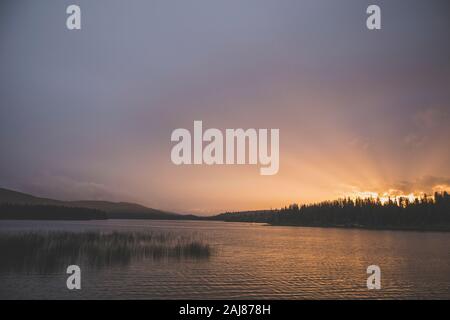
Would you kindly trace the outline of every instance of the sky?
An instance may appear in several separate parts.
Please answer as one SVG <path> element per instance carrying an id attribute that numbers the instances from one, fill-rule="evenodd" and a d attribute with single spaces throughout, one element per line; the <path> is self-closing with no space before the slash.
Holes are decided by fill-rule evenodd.
<path id="1" fill-rule="evenodd" d="M 87 199 L 136 202 L 151 207 L 182 213 L 209 214 L 227 211 L 278 208 L 294 202 L 308 203 L 348 196 L 388 196 L 417 194 L 450 189 L 450 4 L 446 0 L 352 1 L 245 0 L 136 1 L 44 1 L 2 0 L 0 9 L 0 186 L 41 196 L 67 200 Z M 277 175 L 261 176 L 256 165 L 175 166 L 170 159 L 172 131 L 177 128 L 193 129 L 193 120 L 202 120 L 204 128 L 278 128 L 280 132 L 280 167 Z M 380 5 L 382 30 L 369 31 L 366 27 L 366 9 L 370 3 Z M 66 27 L 66 6 L 77 3 L 81 9 L 81 30 L 69 31 Z"/>

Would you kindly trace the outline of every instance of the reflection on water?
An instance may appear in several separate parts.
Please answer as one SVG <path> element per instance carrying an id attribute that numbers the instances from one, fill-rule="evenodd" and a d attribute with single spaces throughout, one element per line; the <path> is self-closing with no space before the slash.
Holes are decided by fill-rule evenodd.
<path id="1" fill-rule="evenodd" d="M 108 221 L 47 222 L 0 221 L 0 231 L 16 232 L 25 230 L 102 231 L 144 231 L 171 232 L 185 236 L 200 234 L 213 248 L 216 253 L 206 260 L 189 259 L 181 260 L 164 259 L 135 261 L 125 267 L 117 266 L 99 270 L 87 267 L 82 270 L 82 289 L 78 291 L 67 291 L 65 270 L 52 274 L 0 273 L 0 298 L 75 298 L 79 299 L 106 298 L 177 299 L 185 298 L 200 299 L 204 298 L 243 299 L 262 298 L 285 299 L 374 298 L 396 298 L 400 299 L 421 298 L 450 298 L 450 253 L 448 249 L 450 233 L 437 233 L 286 227 L 277 227 L 254 224 L 199 221 L 112 220 Z M 366 286 L 366 267 L 374 264 L 381 267 L 382 290 L 368 290 Z"/>

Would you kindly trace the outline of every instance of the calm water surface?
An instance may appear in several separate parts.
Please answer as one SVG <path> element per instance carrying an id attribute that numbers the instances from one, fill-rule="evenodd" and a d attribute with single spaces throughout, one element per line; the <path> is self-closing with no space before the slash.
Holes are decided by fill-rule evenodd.
<path id="1" fill-rule="evenodd" d="M 29 298 L 34 299 L 72 298 L 77 299 L 115 299 L 119 298 L 156 299 L 339 299 L 347 298 L 404 299 L 450 299 L 450 233 L 381 231 L 322 228 L 277 227 L 254 224 L 199 221 L 114 220 L 104 221 L 63 222 L 59 221 L 0 221 L 0 232 L 11 232 L 29 230 L 55 230 L 76 231 L 93 230 L 112 231 L 152 231 L 199 235 L 214 247 L 214 255 L 206 260 L 185 260 L 139 261 L 125 267 L 112 267 L 106 270 L 82 269 L 82 290 L 70 292 L 66 287 L 65 269 L 60 273 L 48 275 L 36 274 L 0 273 L 0 298 L 13 299 Z M 382 274 L 382 290 L 368 290 L 366 286 L 366 267 L 373 264 L 380 266 Z"/>

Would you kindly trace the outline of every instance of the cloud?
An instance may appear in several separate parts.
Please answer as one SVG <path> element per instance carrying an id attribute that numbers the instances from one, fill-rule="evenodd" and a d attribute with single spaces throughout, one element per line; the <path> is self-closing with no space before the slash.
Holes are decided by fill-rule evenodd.
<path id="1" fill-rule="evenodd" d="M 403 140 L 406 145 L 413 148 L 419 148 L 424 146 L 428 143 L 433 141 L 438 136 L 444 134 L 444 132 L 448 132 L 448 127 L 449 115 L 448 108 L 444 107 L 428 107 L 420 110 L 413 114 L 411 118 L 412 126 L 412 130 L 404 136 Z"/>
<path id="2" fill-rule="evenodd" d="M 438 125 L 444 114 L 444 113 L 441 109 L 431 107 L 421 110 L 414 114 L 413 119 L 414 122 L 417 126 L 427 128 L 432 128 Z"/>
<path id="3" fill-rule="evenodd" d="M 417 197 L 423 196 L 424 194 L 431 195 L 435 192 L 441 192 L 445 191 L 450 192 L 450 177 L 423 176 L 423 177 L 410 181 L 405 180 L 399 181 L 388 186 L 380 187 L 365 188 L 361 186 L 351 185 L 344 185 L 340 186 L 346 191 L 339 193 L 339 197 L 348 197 L 355 198 L 353 197 L 366 198 L 374 198 L 378 197 L 382 199 L 393 198 L 402 196 Z"/>
<path id="4" fill-rule="evenodd" d="M 362 150 L 368 150 L 370 147 L 370 143 L 368 139 L 363 137 L 353 137 L 348 143 L 348 144 L 350 147 Z"/>
<path id="5" fill-rule="evenodd" d="M 424 177 L 417 179 L 413 181 L 401 181 L 395 184 L 394 189 L 395 189 L 404 194 L 417 193 L 426 193 L 430 194 L 436 191 L 450 190 L 450 178 L 448 177 L 424 176 Z"/>
<path id="6" fill-rule="evenodd" d="M 426 144 L 427 140 L 428 139 L 424 136 L 420 136 L 416 134 L 412 133 L 410 133 L 404 138 L 404 142 L 409 146 L 414 148 L 418 148 L 423 146 Z"/>

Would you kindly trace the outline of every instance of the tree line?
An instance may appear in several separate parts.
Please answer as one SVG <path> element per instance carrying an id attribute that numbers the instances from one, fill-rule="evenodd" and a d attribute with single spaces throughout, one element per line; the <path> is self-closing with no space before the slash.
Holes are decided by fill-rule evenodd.
<path id="1" fill-rule="evenodd" d="M 227 213 L 216 216 L 215 219 L 225 221 L 262 222 L 277 225 L 311 226 L 320 227 L 355 227 L 375 229 L 403 229 L 426 230 L 445 230 L 450 231 L 450 195 L 446 192 L 435 192 L 434 197 L 425 195 L 412 201 L 405 197 L 393 198 L 384 203 L 378 198 L 358 198 L 354 199 L 346 198 L 305 205 L 293 204 L 281 209 L 249 212 Z"/>
<path id="2" fill-rule="evenodd" d="M 0 220 L 78 220 L 96 220 L 107 219 L 107 215 L 105 212 L 95 209 L 49 205 L 27 205 L 3 203 L 5 204 L 0 204 Z"/>

